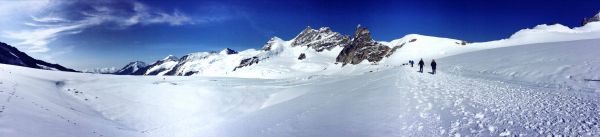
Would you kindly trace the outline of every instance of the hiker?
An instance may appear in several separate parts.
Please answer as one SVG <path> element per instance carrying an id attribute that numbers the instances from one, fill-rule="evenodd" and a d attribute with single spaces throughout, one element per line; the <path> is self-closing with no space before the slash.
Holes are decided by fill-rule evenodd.
<path id="1" fill-rule="evenodd" d="M 421 57 L 421 59 L 418 63 L 419 67 L 420 67 L 419 72 L 422 73 L 423 73 L 423 69 L 424 63 L 422 59 Z"/>
<path id="2" fill-rule="evenodd" d="M 413 67 L 414 61 L 413 60 L 409 60 L 409 62 L 411 66 L 412 67 Z"/>
<path id="3" fill-rule="evenodd" d="M 437 65 L 435 61 L 436 60 L 432 60 L 431 64 L 432 70 L 432 74 L 435 74 L 436 72 L 436 65 Z"/>

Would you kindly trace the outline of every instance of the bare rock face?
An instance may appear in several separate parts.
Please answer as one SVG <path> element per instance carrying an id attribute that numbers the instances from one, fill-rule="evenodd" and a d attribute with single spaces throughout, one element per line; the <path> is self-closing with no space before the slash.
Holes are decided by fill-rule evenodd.
<path id="1" fill-rule="evenodd" d="M 337 32 L 333 32 L 329 27 L 323 27 L 318 30 L 312 29 L 311 27 L 307 27 L 299 34 L 295 37 L 293 42 L 291 44 L 292 47 L 299 46 L 305 46 L 313 49 L 319 52 L 323 51 L 324 50 L 330 50 L 337 46 L 339 46 L 343 47 L 349 44 L 350 41 L 348 36 L 345 36 Z"/>
<path id="2" fill-rule="evenodd" d="M 600 13 L 597 14 L 591 18 L 584 18 L 583 23 L 582 21 L 582 26 L 586 25 L 588 23 L 592 22 L 596 22 L 600 21 Z"/>
<path id="3" fill-rule="evenodd" d="M 305 53 L 301 53 L 298 58 L 298 60 L 302 60 L 306 58 L 306 57 Z"/>
<path id="4" fill-rule="evenodd" d="M 256 57 L 248 58 L 241 60 L 240 64 L 239 65 L 235 67 L 233 71 L 235 71 L 237 69 L 242 68 L 248 66 L 250 66 L 254 64 L 258 64 L 260 60 L 259 59 L 259 58 L 255 56 Z"/>
<path id="5" fill-rule="evenodd" d="M 370 31 L 366 28 L 359 25 L 355 33 L 355 36 L 349 45 L 344 48 L 336 58 L 336 62 L 340 62 L 344 65 L 349 64 L 358 64 L 365 60 L 374 63 L 381 61 L 387 54 L 391 50 L 389 47 L 379 43 L 373 40 L 371 36 Z"/>
<path id="6" fill-rule="evenodd" d="M 406 43 L 404 43 L 398 46 L 394 46 L 385 56 L 385 57 L 389 57 L 394 53 L 395 53 L 396 50 L 403 47 Z"/>

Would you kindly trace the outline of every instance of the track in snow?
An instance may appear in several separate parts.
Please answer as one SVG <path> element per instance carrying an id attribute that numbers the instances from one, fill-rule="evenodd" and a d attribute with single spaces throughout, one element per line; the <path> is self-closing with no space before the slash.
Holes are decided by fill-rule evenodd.
<path id="1" fill-rule="evenodd" d="M 597 94 L 581 92 L 574 92 L 531 86 L 527 86 L 499 81 L 477 78 L 468 78 L 442 73 L 438 75 L 415 75 L 415 73 L 408 73 L 407 77 L 399 77 L 411 81 L 418 81 L 407 86 L 412 97 L 411 102 L 416 102 L 414 110 L 418 111 L 423 121 L 434 123 L 435 127 L 440 127 L 438 131 L 442 134 L 452 135 L 459 134 L 498 135 L 523 135 L 527 136 L 552 135 L 563 135 L 576 136 L 587 135 L 596 136 L 600 135 L 599 120 L 600 112 L 598 108 Z"/>
<path id="2" fill-rule="evenodd" d="M 600 136 L 598 101 L 598 95 L 592 93 L 569 91 L 510 83 L 489 79 L 463 77 L 442 72 L 438 74 L 419 73 L 409 68 L 399 68 L 369 74 L 323 84 L 317 84 L 320 80 L 315 80 L 314 88 L 323 90 L 308 93 L 300 97 L 254 113 L 230 123 L 224 124 L 215 130 L 215 136 L 228 135 L 287 136 L 429 136 L 433 135 L 448 136 L 466 135 L 489 136 L 536 136 L 545 135 Z"/>

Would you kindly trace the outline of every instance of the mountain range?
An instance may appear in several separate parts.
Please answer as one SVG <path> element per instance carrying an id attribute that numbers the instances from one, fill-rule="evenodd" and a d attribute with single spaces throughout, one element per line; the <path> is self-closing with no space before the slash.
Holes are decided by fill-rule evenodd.
<path id="1" fill-rule="evenodd" d="M 460 40 L 412 34 L 388 42 L 375 40 L 368 28 L 358 25 L 353 36 L 344 35 L 327 27 L 322 27 L 318 29 L 307 27 L 291 40 L 283 40 L 277 37 L 273 37 L 260 49 L 250 49 L 239 51 L 226 48 L 219 52 L 202 52 L 190 53 L 179 58 L 171 55 L 151 63 L 147 63 L 140 61 L 133 61 L 118 70 L 104 71 L 100 72 L 121 75 L 159 75 L 188 76 L 192 75 L 215 76 L 255 77 L 257 76 L 266 77 L 285 74 L 289 72 L 299 71 L 306 72 L 322 72 L 335 66 L 340 67 L 365 63 L 374 65 L 383 62 L 393 62 L 398 65 L 410 60 L 414 60 L 424 57 L 431 59 L 444 57 L 475 50 L 523 44 L 597 38 L 600 37 L 600 25 L 600 13 L 590 18 L 584 19 L 581 27 L 571 28 L 559 24 L 549 25 L 539 25 L 533 28 L 520 30 L 507 39 L 486 42 L 472 43 Z M 0 42 L 0 63 L 43 69 L 76 72 L 78 71 L 69 68 L 35 59 L 7 44 Z"/>

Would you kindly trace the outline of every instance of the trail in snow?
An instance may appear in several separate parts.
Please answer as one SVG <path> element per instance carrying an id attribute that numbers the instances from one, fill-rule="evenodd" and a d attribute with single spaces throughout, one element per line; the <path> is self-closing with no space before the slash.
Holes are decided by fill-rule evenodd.
<path id="1" fill-rule="evenodd" d="M 406 80 L 418 81 L 407 86 L 413 97 L 410 102 L 415 102 L 415 109 L 424 121 L 439 122 L 434 124 L 440 127 L 440 133 L 449 135 L 460 134 L 501 135 L 519 135 L 534 136 L 551 134 L 556 135 L 581 136 L 581 135 L 596 136 L 600 135 L 600 129 L 598 123 L 600 112 L 598 108 L 597 94 L 582 92 L 566 92 L 559 89 L 536 87 L 478 78 L 469 78 L 441 73 L 433 76 L 427 75 L 420 76 L 409 73 L 406 77 L 400 77 Z"/>
<path id="2" fill-rule="evenodd" d="M 232 122 L 224 124 L 217 128 L 211 129 L 214 136 L 244 136 L 248 135 L 267 136 L 426 136 L 437 135 L 446 136 L 469 135 L 496 136 L 511 136 L 515 135 L 536 136 L 542 135 L 595 136 L 600 135 L 598 101 L 598 95 L 584 92 L 567 92 L 556 89 L 530 86 L 487 79 L 464 77 L 441 72 L 435 75 L 416 72 L 416 69 L 400 68 L 365 75 L 324 84 L 314 84 L 314 88 L 325 88 L 318 92 L 311 92 L 297 98 L 251 114 Z M 335 86 L 335 90 L 326 88 Z M 358 79 L 361 84 L 355 84 Z M 329 81 L 321 79 L 316 81 Z"/>

